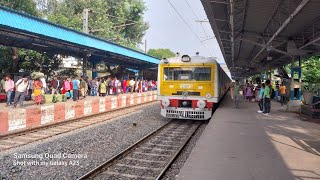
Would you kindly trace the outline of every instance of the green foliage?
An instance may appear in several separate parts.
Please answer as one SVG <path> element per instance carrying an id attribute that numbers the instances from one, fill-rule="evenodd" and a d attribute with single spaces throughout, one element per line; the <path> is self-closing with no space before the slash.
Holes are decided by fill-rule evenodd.
<path id="1" fill-rule="evenodd" d="M 51 54 L 42 53 L 35 51 L 29 50 L 19 49 L 18 53 L 20 58 L 20 69 L 21 69 L 27 72 L 32 72 L 36 71 L 37 72 L 41 72 L 48 77 L 54 75 L 54 71 L 58 70 L 62 60 L 55 55 Z"/>
<path id="2" fill-rule="evenodd" d="M 40 11 L 51 21 L 80 31 L 83 29 L 83 11 L 86 7 L 90 10 L 88 22 L 89 26 L 89 33 L 102 38 L 107 39 L 125 46 L 136 49 L 136 48 L 141 42 L 143 36 L 148 28 L 148 24 L 143 21 L 143 15 L 146 9 L 143 0 L 125 0 L 117 1 L 95 0 L 64 0 L 64 1 L 50 0 L 49 7 Z M 55 3 L 51 2 L 55 1 Z M 36 0 L 41 1 L 43 0 Z"/>
<path id="3" fill-rule="evenodd" d="M 302 76 L 302 80 L 307 83 L 312 84 L 316 84 L 320 83 L 320 56 L 313 56 L 309 58 L 301 60 Z M 289 64 L 285 66 L 285 69 L 288 73 L 289 75 L 291 72 L 291 64 Z M 296 66 L 299 64 L 295 63 L 294 66 Z"/>
<path id="4" fill-rule="evenodd" d="M 320 56 L 313 56 L 308 59 L 302 61 L 302 70 L 303 80 L 306 82 L 314 84 L 319 83 L 320 83 Z"/>
<path id="5" fill-rule="evenodd" d="M 77 69 L 75 68 L 70 68 L 63 70 L 58 73 L 59 76 L 62 77 L 74 77 L 78 76 L 77 71 Z"/>
<path id="6" fill-rule="evenodd" d="M 1 0 L 0 3 L 1 6 L 5 6 L 15 10 L 19 11 L 36 16 L 39 16 L 39 14 L 36 8 L 36 3 L 32 0 Z"/>
<path id="7" fill-rule="evenodd" d="M 152 56 L 156 57 L 160 59 L 174 57 L 175 55 L 176 54 L 169 49 L 149 49 L 147 53 L 148 54 Z"/>

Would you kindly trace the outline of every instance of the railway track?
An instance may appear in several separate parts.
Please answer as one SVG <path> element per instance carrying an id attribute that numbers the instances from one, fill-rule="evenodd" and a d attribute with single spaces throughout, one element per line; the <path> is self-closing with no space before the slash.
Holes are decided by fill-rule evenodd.
<path id="1" fill-rule="evenodd" d="M 137 112 L 140 108 L 158 102 L 151 102 L 126 108 L 122 109 L 118 109 L 113 111 L 106 112 L 88 117 L 83 117 L 76 119 L 71 120 L 62 122 L 57 124 L 50 124 L 46 126 L 40 127 L 33 129 L 27 130 L 4 136 L 0 136 L 0 152 L 6 150 L 25 145 L 41 140 L 45 139 L 61 134 L 69 132 L 86 127 L 102 122 L 116 118 L 124 117 Z"/>
<path id="2" fill-rule="evenodd" d="M 149 180 L 160 179 L 186 145 L 198 129 L 202 123 L 198 121 L 175 121 L 173 120 L 165 125 L 144 137 L 134 144 L 108 160 L 78 179 L 80 180 L 87 179 L 123 179 L 121 180 L 130 179 L 144 179 Z"/>

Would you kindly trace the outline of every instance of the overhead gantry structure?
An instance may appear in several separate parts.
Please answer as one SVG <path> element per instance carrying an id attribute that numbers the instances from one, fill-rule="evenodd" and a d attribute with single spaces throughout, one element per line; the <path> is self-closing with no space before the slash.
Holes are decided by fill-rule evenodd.
<path id="1" fill-rule="evenodd" d="M 320 47 L 320 0 L 201 0 L 206 13 L 227 65 L 229 68 L 233 77 L 247 77 L 274 68 L 288 64 L 294 59 L 302 58 L 313 55 L 318 54 Z"/>

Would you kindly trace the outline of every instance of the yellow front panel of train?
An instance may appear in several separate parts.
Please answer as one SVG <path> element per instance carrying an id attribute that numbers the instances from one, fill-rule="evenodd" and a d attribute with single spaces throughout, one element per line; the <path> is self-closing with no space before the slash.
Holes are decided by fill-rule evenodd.
<path id="1" fill-rule="evenodd" d="M 207 93 L 210 93 L 213 98 L 214 96 L 215 69 L 216 70 L 215 64 L 188 64 L 190 65 L 182 64 L 171 64 L 167 65 L 163 64 L 159 66 L 160 74 L 159 78 L 160 84 L 160 95 L 163 96 L 182 95 L 183 92 L 188 92 L 188 96 L 194 96 L 205 97 Z"/>

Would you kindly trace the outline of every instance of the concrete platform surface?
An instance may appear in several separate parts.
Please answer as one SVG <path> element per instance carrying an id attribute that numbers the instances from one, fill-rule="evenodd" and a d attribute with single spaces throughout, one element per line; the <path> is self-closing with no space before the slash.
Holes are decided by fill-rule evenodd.
<path id="1" fill-rule="evenodd" d="M 253 102 L 241 102 L 241 109 L 235 109 L 232 100 L 227 96 L 223 101 L 220 107 L 215 113 L 177 177 L 180 180 L 254 180 L 252 179 L 267 180 L 312 179 L 320 179 L 320 124 L 310 122 L 302 121 L 298 114 L 285 112 L 285 107 L 280 106 L 278 102 L 272 102 L 271 113 L 269 116 L 257 113 L 258 107 L 257 103 Z"/>

